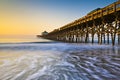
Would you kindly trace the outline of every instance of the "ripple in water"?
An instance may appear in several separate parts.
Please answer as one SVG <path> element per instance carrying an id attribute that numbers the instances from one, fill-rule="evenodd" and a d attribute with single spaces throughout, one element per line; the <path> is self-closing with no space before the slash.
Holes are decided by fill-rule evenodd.
<path id="1" fill-rule="evenodd" d="M 0 80 L 119 80 L 120 78 L 120 48 L 119 46 L 111 47 L 113 46 L 103 45 L 98 45 L 82 44 L 78 44 L 58 43 L 53 43 L 39 44 L 33 43 L 25 44 L 21 43 L 23 44 L 4 44 L 0 45 Z"/>

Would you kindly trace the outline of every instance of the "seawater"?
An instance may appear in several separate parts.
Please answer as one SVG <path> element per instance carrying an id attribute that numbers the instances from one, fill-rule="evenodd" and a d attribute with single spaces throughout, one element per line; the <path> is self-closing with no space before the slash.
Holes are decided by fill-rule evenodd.
<path id="1" fill-rule="evenodd" d="M 0 80 L 120 80 L 120 46 L 103 45 L 93 44 L 72 43 L 65 43 L 50 41 L 46 40 L 48 41 L 42 39 L 38 43 L 39 39 L 37 42 L 24 42 L 24 41 L 17 43 L 19 42 L 11 43 L 0 43 Z"/>

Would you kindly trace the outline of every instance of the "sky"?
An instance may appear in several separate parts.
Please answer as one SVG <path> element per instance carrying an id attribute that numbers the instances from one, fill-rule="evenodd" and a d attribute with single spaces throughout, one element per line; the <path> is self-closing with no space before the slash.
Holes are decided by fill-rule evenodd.
<path id="1" fill-rule="evenodd" d="M 46 31 L 50 32 L 51 31 L 58 28 L 63 26 L 79 18 L 84 16 L 89 12 L 97 8 L 102 8 L 118 0 L 0 0 L 0 36 L 17 35 L 34 35 L 41 34 L 41 32 Z"/>

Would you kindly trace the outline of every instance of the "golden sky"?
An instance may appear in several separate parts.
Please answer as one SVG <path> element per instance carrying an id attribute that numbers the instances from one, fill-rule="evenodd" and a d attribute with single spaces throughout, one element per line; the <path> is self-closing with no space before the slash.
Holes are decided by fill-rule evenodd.
<path id="1" fill-rule="evenodd" d="M 54 12 L 46 8 L 46 9 L 41 7 L 37 8 L 39 7 L 28 5 L 24 5 L 18 4 L 19 5 L 6 4 L 8 3 L 0 5 L 0 11 L 1 9 L 0 14 L 0 35 L 34 35 L 41 34 L 41 32 L 45 31 L 45 30 L 49 32 L 49 31 L 53 31 L 52 30 L 57 28 L 60 27 L 60 26 L 65 24 L 67 20 L 62 20 L 65 18 L 63 14 L 59 14 L 59 11 L 58 14 L 56 12 L 56 16 Z"/>

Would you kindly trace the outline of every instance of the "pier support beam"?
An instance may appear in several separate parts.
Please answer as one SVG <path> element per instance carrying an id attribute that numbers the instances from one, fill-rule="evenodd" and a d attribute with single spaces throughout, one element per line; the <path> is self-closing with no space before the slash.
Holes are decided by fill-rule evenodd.
<path id="1" fill-rule="evenodd" d="M 93 21 L 92 32 L 92 43 L 94 43 L 94 36 L 96 32 L 95 29 L 96 31 L 96 24 L 94 19 L 93 17 Z"/>
<path id="2" fill-rule="evenodd" d="M 109 33 L 107 33 L 107 44 L 109 44 Z"/>
<path id="3" fill-rule="evenodd" d="M 117 25 L 118 19 L 118 15 L 116 13 L 115 17 L 116 16 L 114 24 L 115 24 L 114 28 L 114 32 L 112 34 L 112 45 L 116 45 L 115 44 L 116 32 L 118 24 Z"/>
<path id="4" fill-rule="evenodd" d="M 118 34 L 118 44 L 120 44 L 120 34 Z"/>
<path id="5" fill-rule="evenodd" d="M 120 44 L 120 20 L 118 23 L 118 32 L 117 30 L 118 38 L 118 44 Z"/>
<path id="6" fill-rule="evenodd" d="M 88 43 L 89 37 L 88 25 L 88 23 L 86 23 L 86 27 L 85 34 L 85 43 Z"/>

